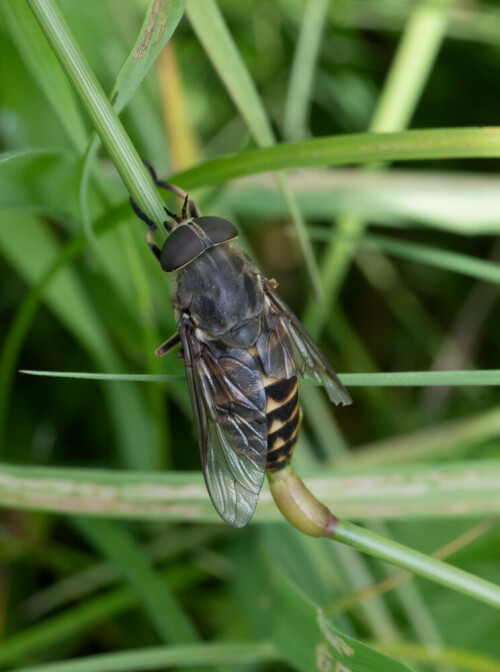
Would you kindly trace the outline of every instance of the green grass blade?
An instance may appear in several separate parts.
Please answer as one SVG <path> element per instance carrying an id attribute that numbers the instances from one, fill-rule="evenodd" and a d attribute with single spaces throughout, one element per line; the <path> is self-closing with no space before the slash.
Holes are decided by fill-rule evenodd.
<path id="1" fill-rule="evenodd" d="M 214 0 L 188 0 L 186 12 L 190 22 L 199 40 L 219 75 L 231 99 L 242 116 L 257 144 L 262 147 L 273 146 L 275 139 L 267 115 L 254 83 L 250 75 L 224 20 L 223 16 Z"/>
<path id="2" fill-rule="evenodd" d="M 377 132 L 392 131 L 406 127 L 410 122 L 421 97 L 446 34 L 453 0 L 441 0 L 437 2 L 422 2 L 415 7 L 405 28 L 403 38 L 399 44 L 397 54 L 392 64 L 370 126 L 371 130 Z"/>
<path id="3" fill-rule="evenodd" d="M 164 220 L 163 202 L 154 188 L 148 172 L 142 162 L 105 94 L 75 41 L 61 14 L 52 0 L 28 0 L 28 3 L 40 26 L 87 111 L 103 143 L 110 155 L 127 188 L 141 208 L 145 211 L 159 224 Z"/>
<path id="4" fill-rule="evenodd" d="M 117 115 L 123 110 L 140 84 L 156 61 L 159 54 L 174 32 L 183 14 L 185 6 L 185 0 L 173 0 L 169 2 L 151 0 L 138 36 L 130 52 L 121 67 L 109 97 Z M 86 149 L 80 184 L 80 204 L 84 229 L 89 240 L 95 242 L 93 231 L 86 207 L 88 185 L 91 169 L 100 145 L 100 137 L 94 133 Z"/>
<path id="5" fill-rule="evenodd" d="M 337 236 L 342 240 L 348 242 L 356 242 L 358 246 L 374 247 L 395 256 L 457 273 L 463 274 L 480 280 L 500 284 L 500 266 L 494 262 L 475 258 L 469 255 L 419 244 L 411 241 L 404 241 L 391 238 L 387 236 L 365 234 L 359 239 L 350 239 L 346 236 Z M 335 236 L 333 232 L 312 228 L 311 237 L 317 240 L 328 240 Z"/>
<path id="6" fill-rule="evenodd" d="M 79 174 L 79 159 L 77 155 L 59 151 L 35 150 L 26 152 L 0 154 L 0 210 L 26 210 L 48 214 L 57 218 L 77 218 L 77 210 L 75 204 Z"/>
<path id="7" fill-rule="evenodd" d="M 386 387 L 458 386 L 500 386 L 500 369 L 496 370 L 446 371 L 397 372 L 338 374 L 342 382 L 349 387 L 367 386 Z M 65 378 L 116 381 L 175 383 L 185 382 L 185 376 L 174 374 L 126 374 L 44 371 L 23 370 L 19 372 L 30 375 Z M 304 381 L 304 385 L 316 385 L 315 381 Z"/>
<path id="8" fill-rule="evenodd" d="M 301 672 L 309 672 L 313 670 L 331 670 L 357 672 L 411 672 L 403 663 L 388 657 L 380 657 L 379 652 L 362 643 L 347 636 L 326 619 L 321 608 L 313 603 L 280 575 L 274 572 L 274 602 L 272 612 L 272 634 L 279 653 L 288 664 Z"/>
<path id="9" fill-rule="evenodd" d="M 500 433 L 500 411 L 497 407 L 474 415 L 471 415 L 414 431 L 406 433 L 365 445 L 350 455 L 350 460 L 368 468 L 372 465 L 390 465 L 406 463 L 415 460 L 434 459 L 455 454 L 461 454 L 464 449 L 491 440 L 497 440 Z"/>
<path id="10" fill-rule="evenodd" d="M 187 189 L 218 184 L 240 177 L 271 171 L 318 166 L 376 163 L 391 161 L 411 161 L 459 158 L 500 158 L 500 127 L 488 128 L 469 128 L 420 130 L 392 133 L 370 133 L 318 138 L 296 143 L 285 143 L 275 146 L 246 151 L 211 160 L 175 175 L 171 180 Z"/>
<path id="11" fill-rule="evenodd" d="M 379 467 L 374 456 L 368 470 L 365 464 L 369 461 L 360 454 L 359 467 L 355 466 L 358 458 L 342 470 L 311 472 L 304 479 L 312 492 L 339 516 L 354 519 L 381 519 L 407 520 L 419 518 L 498 515 L 500 511 L 500 463 L 495 460 L 464 461 Z M 64 513 L 75 513 L 141 520 L 155 519 L 181 521 L 221 521 L 209 500 L 201 472 L 125 472 L 13 466 L 3 464 L 0 470 L 0 503 L 3 507 Z M 259 501 L 255 522 L 283 520 L 265 487 Z M 497 436 L 500 425 L 500 413 L 495 411 L 489 426 L 490 434 Z M 401 437 L 399 461 L 406 459 L 404 437 Z M 475 441 L 477 437 L 465 434 L 463 440 Z M 198 450 L 193 436 L 192 451 Z M 441 426 L 435 433 L 446 432 Z"/>
<path id="12" fill-rule="evenodd" d="M 110 368 L 116 370 L 122 368 L 121 363 L 110 344 L 106 330 L 87 293 L 73 269 L 63 268 L 44 290 L 44 301 L 64 326 L 91 356 L 99 370 Z M 0 251 L 26 282 L 35 287 L 51 264 L 58 259 L 60 248 L 55 236 L 36 218 L 12 213 L 0 215 Z M 125 463 L 135 468 L 152 468 L 158 463 L 157 456 L 152 453 L 154 429 L 151 425 L 144 403 L 139 393 L 130 386 L 112 389 L 105 385 L 104 390 L 108 400 L 118 439 L 118 445 Z M 25 327 L 33 316 L 39 296 L 29 304 L 20 326 L 14 334 L 14 340 L 9 340 L 9 354 L 2 357 L 2 365 L 6 366 L 7 380 L 0 389 L 4 394 L 8 389 L 8 383 L 12 370 L 12 354 L 19 350 L 20 340 L 25 332 Z M 2 394 L 2 402 L 4 406 L 7 400 Z M 142 450 L 136 449 L 140 441 Z"/>
<path id="13" fill-rule="evenodd" d="M 412 662 L 432 666 L 453 666 L 457 669 L 467 672 L 500 672 L 500 663 L 498 658 L 482 654 L 472 650 L 460 649 L 446 647 L 435 649 L 424 644 L 417 644 L 412 642 L 400 641 L 387 644 L 372 643 L 375 648 L 391 656 L 399 657 Z"/>
<path id="14" fill-rule="evenodd" d="M 173 34 L 184 12 L 186 0 L 173 0 L 165 1 L 151 0 L 137 38 L 129 54 L 121 67 L 110 95 L 110 99 L 117 113 L 122 111 L 141 82 L 155 63 L 160 52 Z"/>
<path id="15" fill-rule="evenodd" d="M 500 181 L 496 176 L 478 173 L 399 170 L 389 170 L 382 172 L 351 170 L 310 169 L 304 174 L 290 176 L 292 186 L 305 217 L 331 222 L 332 218 L 347 211 L 372 223 L 408 228 L 418 224 L 463 235 L 497 234 L 500 230 L 498 215 L 500 208 Z M 245 179 L 233 184 L 225 190 L 224 201 L 238 214 L 254 218 L 278 218 L 286 216 L 286 209 L 281 196 L 273 184 L 258 177 Z"/>
<path id="16" fill-rule="evenodd" d="M 106 559 L 113 564 L 134 591 L 160 637 L 165 643 L 178 642 L 196 642 L 198 638 L 195 628 L 172 593 L 168 585 L 157 573 L 150 562 L 138 547 L 131 533 L 118 523 L 103 519 L 99 520 L 79 517 L 73 519 L 73 525 L 100 553 Z"/>
<path id="17" fill-rule="evenodd" d="M 127 651 L 86 657 L 78 660 L 67 660 L 59 662 L 21 668 L 18 672 L 131 672 L 151 670 L 161 670 L 173 667 L 191 667 L 204 665 L 231 666 L 242 666 L 264 664 L 277 662 L 279 658 L 273 646 L 266 642 L 225 642 L 223 643 L 195 643 L 188 646 L 174 645 L 167 647 L 155 647 L 133 651 Z"/>
<path id="18" fill-rule="evenodd" d="M 377 558 L 388 561 L 395 565 L 488 604 L 500 608 L 500 586 L 495 585 L 490 582 L 441 561 L 433 557 L 416 551 L 349 522 L 340 520 L 333 538 Z"/>
<path id="19" fill-rule="evenodd" d="M 413 8 L 401 38 L 369 127 L 373 132 L 388 131 L 397 131 L 403 129 L 409 122 L 429 76 L 438 51 L 444 38 L 451 1 L 445 0 L 439 3 L 420 2 Z M 330 243 L 322 259 L 322 276 L 328 307 L 333 305 L 344 280 L 356 247 L 339 241 Z M 322 331 L 328 310 L 321 310 L 310 300 L 304 315 L 304 322 L 316 337 Z M 360 237 L 365 228 L 365 223 L 348 212 L 338 221 L 338 231 Z"/>
<path id="20" fill-rule="evenodd" d="M 305 137 L 307 129 L 307 119 L 313 85 L 313 81 L 324 24 L 329 4 L 329 0 L 308 0 L 302 19 L 298 41 L 292 65 L 288 90 L 285 104 L 283 126 L 284 137 L 291 140 L 299 140 Z"/>
<path id="21" fill-rule="evenodd" d="M 185 375 L 178 374 L 122 374 L 104 373 L 70 372 L 42 371 L 21 370 L 20 373 L 37 376 L 42 376 L 57 377 L 75 379 L 86 379 L 106 381 L 129 382 L 148 382 L 171 383 L 181 383 L 186 381 Z"/>
<path id="22" fill-rule="evenodd" d="M 190 0 L 187 6 L 187 14 L 199 40 L 205 49 L 234 103 L 247 124 L 255 140 L 260 147 L 271 147 L 275 142 L 271 126 L 255 86 L 217 5 L 214 0 Z M 321 287 L 319 279 L 319 273 L 303 219 L 286 175 L 278 175 L 277 180 L 292 218 L 316 295 L 321 296 Z"/>
<path id="23" fill-rule="evenodd" d="M 1 6 L 10 34 L 18 50 L 28 69 L 48 100 L 57 116 L 62 127 L 76 150 L 80 153 L 84 151 L 87 141 L 87 132 L 74 94 L 61 68 L 28 7 L 27 3 L 16 0 L 4 0 Z"/>

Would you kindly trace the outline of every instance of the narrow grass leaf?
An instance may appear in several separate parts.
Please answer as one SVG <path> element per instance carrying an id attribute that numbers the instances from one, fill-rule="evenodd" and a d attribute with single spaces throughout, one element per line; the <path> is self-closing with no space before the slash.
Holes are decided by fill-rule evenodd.
<path id="1" fill-rule="evenodd" d="M 85 379 L 106 381 L 129 382 L 150 382 L 171 383 L 186 382 L 185 375 L 171 374 L 124 374 L 102 373 L 68 372 L 46 371 L 39 371 L 21 370 L 20 373 L 37 376 L 43 376 L 76 379 Z"/>
<path id="2" fill-rule="evenodd" d="M 470 415 L 411 432 L 405 433 L 375 442 L 366 444 L 350 454 L 349 460 L 364 466 L 363 467 L 400 464 L 416 460 L 435 459 L 462 453 L 464 449 L 492 440 L 497 440 L 500 435 L 500 409 L 494 408 L 474 415 Z"/>
<path id="3" fill-rule="evenodd" d="M 299 140 L 305 137 L 307 129 L 307 120 L 313 87 L 314 75 L 325 21 L 330 0 L 308 0 L 303 15 L 298 40 L 293 59 L 288 90 L 286 98 L 284 111 L 283 130 L 285 138 L 292 140 Z"/>
<path id="4" fill-rule="evenodd" d="M 151 0 L 137 38 L 129 54 L 121 67 L 110 95 L 110 99 L 117 113 L 123 110 L 137 88 L 154 64 L 161 51 L 173 34 L 184 12 L 186 0 Z"/>
<path id="5" fill-rule="evenodd" d="M 270 147 L 249 150 L 211 160 L 177 174 L 170 180 L 188 189 L 222 183 L 238 177 L 272 171 L 319 166 L 375 163 L 389 161 L 410 161 L 458 158 L 500 158 L 500 127 L 485 128 L 458 128 L 419 130 L 391 133 L 370 133 L 323 137 L 295 143 L 285 143 Z"/>
<path id="6" fill-rule="evenodd" d="M 73 519 L 73 525 L 121 574 L 135 592 L 145 612 L 161 638 L 165 643 L 178 642 L 195 642 L 198 638 L 195 628 L 171 591 L 166 581 L 162 579 L 136 543 L 131 533 L 119 523 L 103 519 L 98 520 L 80 517 Z"/>
<path id="7" fill-rule="evenodd" d="M 385 644 L 373 642 L 373 646 L 378 650 L 392 656 L 396 656 L 412 662 L 435 667 L 439 665 L 448 667 L 453 666 L 457 669 L 466 672 L 500 672 L 500 660 L 472 650 L 451 648 L 447 647 L 436 649 L 427 645 L 418 644 L 411 642 L 399 641 Z"/>
<path id="8" fill-rule="evenodd" d="M 25 152 L 0 154 L 0 210 L 26 210 L 43 213 L 57 218 L 76 218 L 78 213 L 75 207 L 78 187 L 80 165 L 78 156 L 67 152 L 59 151 L 34 150 Z"/>
<path id="9" fill-rule="evenodd" d="M 497 234 L 500 230 L 498 215 L 500 208 L 500 180 L 495 176 L 479 173 L 397 170 L 389 170 L 382 172 L 351 170 L 308 169 L 288 176 L 304 216 L 309 219 L 317 219 L 330 222 L 333 217 L 347 211 L 359 217 L 365 217 L 372 223 L 380 223 L 385 225 L 406 228 L 419 224 L 463 235 Z M 236 180 L 224 193 L 224 203 L 228 203 L 234 211 L 247 217 L 278 218 L 286 216 L 286 208 L 281 195 L 272 182 L 261 177 Z"/>
<path id="10" fill-rule="evenodd" d="M 141 208 L 160 224 L 163 220 L 164 216 L 163 204 L 151 181 L 149 174 L 101 87 L 53 0 L 28 0 L 29 6 L 89 115 L 102 141 L 110 155 L 127 188 Z"/>
<path id="11" fill-rule="evenodd" d="M 90 298 L 73 270 L 64 267 L 45 290 L 44 300 L 58 319 L 91 356 L 99 369 L 112 368 L 116 370 L 121 368 L 121 364 L 110 344 L 102 321 L 95 311 Z M 48 229 L 37 218 L 12 214 L 0 215 L 0 252 L 29 285 L 35 285 L 53 261 L 58 257 L 60 246 Z M 135 468 L 154 468 L 158 459 L 152 452 L 154 429 L 149 421 L 147 410 L 139 393 L 130 386 L 111 388 L 103 390 L 107 397 L 124 462 Z M 20 332 L 15 338 L 23 336 Z M 10 369 L 10 360 L 6 364 Z M 9 400 L 3 399 L 4 405 Z M 142 448 L 138 450 L 139 442 Z"/>
<path id="12" fill-rule="evenodd" d="M 151 0 L 138 36 L 130 52 L 121 67 L 114 84 L 110 96 L 110 101 L 117 115 L 123 110 L 140 84 L 156 61 L 159 54 L 174 32 L 183 14 L 185 6 L 185 0 Z M 86 149 L 81 176 L 80 192 L 79 196 L 84 229 L 89 240 L 95 240 L 89 216 L 87 210 L 87 195 L 90 173 L 100 145 L 100 137 L 94 133 Z"/>
<path id="13" fill-rule="evenodd" d="M 188 0 L 186 12 L 190 22 L 200 42 L 204 48 L 232 100 L 245 121 L 258 145 L 264 147 L 273 145 L 275 141 L 271 126 L 258 92 L 218 7 L 214 0 Z"/>
<path id="14" fill-rule="evenodd" d="M 20 668 L 18 672 L 131 672 L 151 670 L 161 670 L 173 667 L 189 667 L 207 665 L 226 666 L 237 666 L 260 665 L 279 662 L 279 657 L 273 645 L 267 642 L 255 642 L 193 643 L 188 646 L 178 645 L 172 645 L 168 647 L 154 647 L 131 651 L 120 652 L 86 657 L 76 660 L 68 660 L 40 665 Z"/>
<path id="15" fill-rule="evenodd" d="M 360 238 L 350 238 L 346 236 L 339 235 L 337 239 L 354 243 L 361 246 L 374 247 L 390 254 L 409 260 L 466 275 L 482 280 L 495 283 L 500 283 L 500 266 L 494 262 L 475 258 L 468 255 L 447 250 L 419 244 L 412 241 L 404 241 L 391 238 L 387 236 L 365 234 Z M 312 238 L 318 240 L 327 240 L 337 236 L 332 232 L 321 229 L 312 228 L 311 233 Z"/>
<path id="16" fill-rule="evenodd" d="M 200 42 L 203 46 L 237 108 L 247 124 L 255 140 L 260 147 L 269 147 L 275 144 L 275 140 L 270 123 L 256 88 L 218 7 L 214 0 L 189 0 L 187 7 L 187 14 Z M 319 279 L 319 273 L 303 219 L 294 194 L 291 189 L 286 175 L 277 175 L 277 182 L 282 193 L 292 218 L 316 295 L 321 297 L 321 287 Z"/>
<path id="17" fill-rule="evenodd" d="M 36 22 L 26 3 L 15 0 L 3 0 L 1 7 L 10 34 L 20 55 L 34 79 L 43 92 L 52 107 L 74 148 L 79 152 L 83 152 L 87 141 L 87 132 L 73 91 L 62 69 L 43 34 Z"/>
<path id="18" fill-rule="evenodd" d="M 393 519 L 406 520 L 418 518 L 498 515 L 500 511 L 500 463 L 494 460 L 387 466 L 364 466 L 360 458 L 358 467 L 355 462 L 331 471 L 305 473 L 305 481 L 312 492 L 339 516 L 354 519 Z M 201 472 L 133 472 L 80 470 L 59 468 L 21 467 L 3 464 L 0 469 L 0 503 L 3 507 L 64 513 L 75 513 L 142 520 L 152 519 L 182 521 L 220 521 L 209 499 Z M 268 489 L 264 488 L 260 496 L 255 522 L 283 520 L 275 506 Z M 193 433 L 191 450 L 198 451 Z M 497 411 L 497 437 L 500 425 Z"/>
<path id="19" fill-rule="evenodd" d="M 408 125 L 429 77 L 439 49 L 444 40 L 451 0 L 435 3 L 420 2 L 412 8 L 402 34 L 368 129 L 375 133 L 400 131 Z M 321 276 L 327 299 L 326 309 L 321 310 L 310 299 L 303 317 L 305 325 L 312 330 L 313 336 L 318 336 L 325 325 L 326 316 L 334 304 L 344 281 L 356 248 L 341 241 L 332 241 L 324 252 L 321 265 Z M 347 210 L 337 223 L 337 230 L 358 237 L 365 231 L 366 223 Z"/>
<path id="20" fill-rule="evenodd" d="M 424 577 L 439 584 L 450 588 L 495 607 L 500 609 L 500 587 L 492 583 L 439 560 L 381 536 L 367 529 L 358 526 L 346 521 L 339 520 L 332 538 L 367 553 L 371 556 L 384 560 Z"/>
<path id="21" fill-rule="evenodd" d="M 411 387 L 434 386 L 495 386 L 500 385 L 500 369 L 494 370 L 454 371 L 390 372 L 372 373 L 338 373 L 339 378 L 346 386 L 355 387 Z M 102 373 L 55 371 L 44 371 L 22 370 L 19 372 L 30 375 L 65 378 L 139 382 L 155 382 L 168 383 L 185 382 L 185 376 L 176 374 L 124 374 Z M 314 381 L 304 381 L 304 385 L 319 385 Z"/>

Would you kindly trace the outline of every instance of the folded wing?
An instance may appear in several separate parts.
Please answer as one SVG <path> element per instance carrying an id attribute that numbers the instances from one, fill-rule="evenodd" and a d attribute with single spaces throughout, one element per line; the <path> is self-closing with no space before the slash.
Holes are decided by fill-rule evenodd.
<path id="1" fill-rule="evenodd" d="M 274 324 L 273 333 L 277 334 L 284 330 L 288 338 L 274 339 L 282 342 L 281 350 L 276 350 L 274 356 L 276 363 L 281 357 L 281 368 L 289 368 L 290 352 L 292 352 L 297 374 L 304 378 L 312 379 L 324 386 L 331 401 L 337 404 L 347 405 L 352 403 L 352 399 L 333 369 L 313 339 L 292 311 L 278 295 L 269 281 L 264 280 L 264 288 L 269 304 L 266 318 L 270 324 Z M 272 370 L 272 361 L 269 366 Z"/>
<path id="2" fill-rule="evenodd" d="M 227 522 L 235 527 L 242 527 L 248 523 L 254 512 L 265 475 L 267 446 L 266 397 L 261 375 L 250 354 L 246 350 L 236 349 L 218 353 L 215 348 L 197 339 L 192 324 L 179 324 L 179 332 L 183 347 L 188 383 L 198 436 L 204 477 L 213 504 L 220 516 Z"/>

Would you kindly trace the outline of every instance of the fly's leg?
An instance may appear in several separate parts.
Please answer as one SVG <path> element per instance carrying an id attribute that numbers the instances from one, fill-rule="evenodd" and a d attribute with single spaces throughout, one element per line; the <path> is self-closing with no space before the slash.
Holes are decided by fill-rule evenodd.
<path id="1" fill-rule="evenodd" d="M 188 204 L 191 217 L 199 217 L 199 212 L 193 201 L 189 198 L 187 193 L 179 187 L 176 186 L 159 179 L 153 166 L 143 159 L 144 164 L 148 170 L 156 186 L 157 186 L 173 193 L 183 199 L 184 199 L 184 204 L 182 212 L 182 218 L 185 219 L 187 212 L 187 206 Z M 171 217 L 172 215 L 168 211 L 167 212 Z"/>
<path id="2" fill-rule="evenodd" d="M 132 198 L 129 199 L 130 203 L 135 214 L 150 227 L 146 236 L 146 241 L 149 247 L 157 260 L 160 261 L 161 253 L 160 249 L 153 241 L 153 237 L 157 229 L 156 225 L 139 207 Z"/>
<path id="3" fill-rule="evenodd" d="M 156 356 L 161 357 L 168 353 L 181 343 L 180 335 L 177 332 L 170 337 L 170 338 L 157 348 L 155 352 Z"/>

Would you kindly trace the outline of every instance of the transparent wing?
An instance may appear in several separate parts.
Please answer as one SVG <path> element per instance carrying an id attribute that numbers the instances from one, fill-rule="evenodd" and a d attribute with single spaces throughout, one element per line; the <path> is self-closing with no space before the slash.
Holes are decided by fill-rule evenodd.
<path id="1" fill-rule="evenodd" d="M 179 324 L 179 332 L 183 346 L 188 383 L 198 436 L 204 477 L 213 505 L 221 517 L 234 527 L 242 527 L 248 523 L 254 512 L 265 475 L 267 450 L 266 396 L 260 373 L 248 352 L 239 349 L 217 354 L 208 346 L 197 339 L 192 324 Z"/>
<path id="2" fill-rule="evenodd" d="M 289 362 L 291 348 L 297 372 L 301 377 L 315 380 L 324 386 L 331 401 L 337 404 L 347 405 L 352 403 L 352 399 L 318 346 L 292 311 L 280 298 L 269 281 L 264 281 L 264 290 L 269 301 L 269 306 L 266 319 L 271 323 L 276 323 L 275 331 L 277 335 L 279 329 L 286 331 L 288 339 L 278 338 L 282 343 L 280 355 L 278 350 L 275 355 L 276 361 L 281 355 L 282 361 Z"/>

